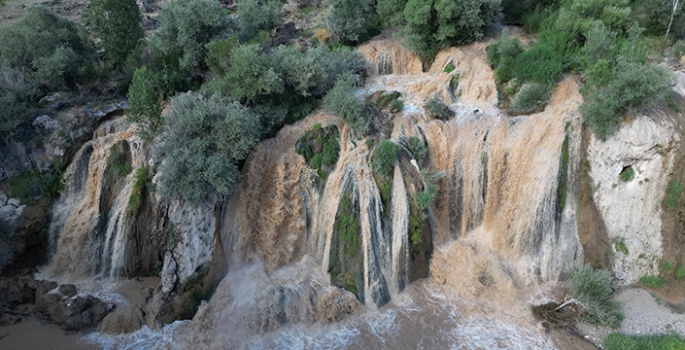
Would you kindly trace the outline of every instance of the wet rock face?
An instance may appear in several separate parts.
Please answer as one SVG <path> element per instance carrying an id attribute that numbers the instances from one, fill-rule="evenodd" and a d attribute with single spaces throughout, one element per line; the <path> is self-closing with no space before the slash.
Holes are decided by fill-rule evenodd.
<path id="1" fill-rule="evenodd" d="M 114 309 L 115 305 L 110 303 L 106 303 L 101 300 L 90 295 L 84 296 L 76 295 L 76 288 L 72 285 L 62 285 L 57 288 L 57 283 L 53 282 L 41 281 L 36 289 L 35 298 L 35 311 L 38 316 L 51 321 L 55 324 L 62 326 L 66 331 L 77 331 L 82 329 L 95 327 Z"/>

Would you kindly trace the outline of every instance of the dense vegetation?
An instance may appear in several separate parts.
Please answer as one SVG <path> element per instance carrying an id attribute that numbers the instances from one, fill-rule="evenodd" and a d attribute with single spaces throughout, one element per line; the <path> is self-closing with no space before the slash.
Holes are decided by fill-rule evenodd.
<path id="1" fill-rule="evenodd" d="M 610 350 L 640 350 L 644 349 L 657 350 L 680 350 L 685 349 L 685 340 L 680 336 L 676 334 L 641 336 L 634 336 L 624 335 L 616 333 L 613 333 L 606 337 L 603 343 L 605 349 Z"/>
<path id="2" fill-rule="evenodd" d="M 583 265 L 574 272 L 570 280 L 570 293 L 580 304 L 584 308 L 583 318 L 590 323 L 610 326 L 616 329 L 623 320 L 623 316 L 620 311 L 620 306 L 616 303 L 610 300 L 610 296 L 618 287 L 613 277 L 609 271 L 605 270 L 595 270 L 589 265 Z"/>

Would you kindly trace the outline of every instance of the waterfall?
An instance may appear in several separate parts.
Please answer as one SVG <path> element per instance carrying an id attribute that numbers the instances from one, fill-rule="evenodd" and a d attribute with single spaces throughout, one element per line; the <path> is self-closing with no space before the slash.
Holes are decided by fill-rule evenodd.
<path id="1" fill-rule="evenodd" d="M 135 131 L 122 117 L 102 123 L 94 133 L 94 138 L 81 147 L 64 173 L 64 190 L 53 206 L 51 224 L 49 230 L 53 255 L 50 263 L 43 272 L 46 278 L 60 278 L 73 281 L 95 277 L 115 277 L 125 273 L 126 243 L 131 227 L 128 202 L 131 194 L 136 169 L 143 164 L 144 155 L 138 139 L 134 135 Z M 113 147 L 121 150 L 122 166 L 131 171 L 121 178 L 112 163 L 111 154 Z"/>
<path id="2" fill-rule="evenodd" d="M 394 298 L 405 288 L 408 283 L 409 269 L 409 251 L 408 238 L 409 210 L 410 212 L 409 200 L 402 173 L 399 164 L 396 164 L 394 172 L 394 177 L 391 197 L 390 220 L 392 227 L 392 233 L 391 240 L 392 248 L 390 266 L 391 266 L 390 291 L 392 297 Z"/>

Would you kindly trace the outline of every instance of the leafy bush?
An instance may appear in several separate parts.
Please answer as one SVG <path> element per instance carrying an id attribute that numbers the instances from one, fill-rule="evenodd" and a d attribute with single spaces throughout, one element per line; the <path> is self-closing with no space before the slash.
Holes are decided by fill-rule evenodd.
<path id="1" fill-rule="evenodd" d="M 55 198 L 62 189 L 61 176 L 58 172 L 41 174 L 36 167 L 32 169 L 23 171 L 20 175 L 13 177 L 10 181 L 10 192 L 12 196 L 19 198 L 23 202 L 33 202 L 35 198 L 46 196 Z"/>
<path id="2" fill-rule="evenodd" d="M 369 36 L 368 32 L 373 30 L 376 19 L 375 17 L 374 2 L 369 0 L 333 0 L 331 3 L 332 7 L 332 11 L 328 19 L 329 27 L 329 31 L 345 43 L 356 43 L 361 39 Z"/>
<path id="3" fill-rule="evenodd" d="M 431 59 L 442 49 L 451 46 L 467 44 L 483 38 L 486 30 L 495 17 L 500 7 L 500 0 L 465 0 L 461 1 L 439 0 L 409 0 L 404 9 L 404 14 L 407 25 L 407 29 L 410 34 L 407 40 L 408 45 L 423 58 Z"/>
<path id="4" fill-rule="evenodd" d="M 644 277 L 640 277 L 639 282 L 645 286 L 649 288 L 653 288 L 655 289 L 659 288 L 663 286 L 663 282 L 661 278 L 658 276 L 642 276 Z"/>
<path id="5" fill-rule="evenodd" d="M 417 163 L 421 164 L 422 160 L 426 157 L 427 153 L 427 149 L 422 140 L 419 137 L 413 136 L 407 139 L 407 144 L 410 151 L 415 159 L 416 159 Z"/>
<path id="6" fill-rule="evenodd" d="M 533 83 L 523 85 L 518 93 L 512 101 L 510 107 L 515 114 L 524 114 L 532 112 L 541 107 L 547 105 L 553 89 L 549 85 Z"/>
<path id="7" fill-rule="evenodd" d="M 613 327 L 618 327 L 622 321 L 623 315 L 621 314 L 619 305 L 609 300 L 610 296 L 618 287 L 609 271 L 601 269 L 595 270 L 589 265 L 583 265 L 576 270 L 572 275 L 569 284 L 571 295 L 584 307 L 585 311 L 584 318 L 591 323 L 605 325 Z"/>
<path id="8" fill-rule="evenodd" d="M 355 84 L 355 79 L 353 75 L 349 74 L 342 74 L 333 87 L 324 98 L 324 107 L 327 112 L 333 113 L 342 118 L 353 128 L 359 132 L 364 133 L 368 130 L 369 124 L 369 118 L 366 112 L 364 103 L 356 97 L 354 92 Z"/>
<path id="9" fill-rule="evenodd" d="M 394 165 L 401 150 L 401 147 L 390 140 L 383 140 L 376 149 L 374 153 L 375 164 L 375 168 L 379 175 L 386 178 L 390 177 L 392 173 Z"/>
<path id="10" fill-rule="evenodd" d="M 611 333 L 603 340 L 603 345 L 606 350 L 641 350 L 645 349 L 654 350 L 680 350 L 685 349 L 685 340 L 680 336 L 676 334 L 639 336 L 631 335 L 625 335 L 617 333 Z"/>
<path id="11" fill-rule="evenodd" d="M 260 2 L 257 0 L 241 0 L 238 4 L 238 15 L 240 27 L 240 31 L 239 35 L 241 42 L 248 42 L 257 35 L 259 31 L 270 31 L 283 25 L 284 21 L 282 13 L 282 9 L 283 3 L 279 0 L 271 0 Z"/>
<path id="12" fill-rule="evenodd" d="M 438 119 L 445 121 L 449 119 L 454 116 L 454 112 L 443 102 L 440 97 L 436 95 L 428 101 L 428 102 L 424 107 L 428 113 L 430 117 Z"/>
<path id="13" fill-rule="evenodd" d="M 154 73 L 148 70 L 146 66 L 135 71 L 132 82 L 127 95 L 130 107 L 127 113 L 127 117 L 130 121 L 138 124 L 139 133 L 143 139 L 149 140 L 154 137 L 161 126 L 161 115 L 162 111 L 160 95 L 151 83 L 155 80 Z"/>
<path id="14" fill-rule="evenodd" d="M 606 86 L 586 86 L 585 91 L 586 101 L 581 105 L 580 110 L 586 123 L 593 132 L 604 139 L 611 135 L 620 121 L 620 115 L 632 108 L 640 107 L 653 102 L 661 100 L 669 93 L 671 78 L 670 72 L 662 66 L 637 63 L 620 60 L 612 70 L 612 78 Z"/>
<path id="15" fill-rule="evenodd" d="M 623 169 L 619 175 L 620 179 L 624 182 L 628 182 L 634 179 L 635 175 L 635 172 L 632 167 L 631 168 L 630 166 L 624 169 Z"/>
<path id="16" fill-rule="evenodd" d="M 235 25 L 225 10 L 221 8 L 219 2 L 211 0 L 172 0 L 163 6 L 158 17 L 159 28 L 150 38 L 150 43 L 165 55 L 176 55 L 179 59 L 180 67 L 184 69 L 191 69 L 202 63 L 207 54 L 206 45 L 214 39 L 225 36 L 235 29 Z"/>
<path id="17" fill-rule="evenodd" d="M 404 15 L 403 11 L 407 3 L 407 0 L 378 0 L 376 3 L 376 11 L 379 19 L 382 23 L 384 27 L 388 28 L 404 24 L 405 22 Z"/>
<path id="18" fill-rule="evenodd" d="M 684 276 L 685 278 L 685 265 L 679 265 L 676 271 L 675 276 L 676 279 L 681 280 Z"/>
<path id="19" fill-rule="evenodd" d="M 648 34 L 663 37 L 666 33 L 670 22 L 673 9 L 673 0 L 635 0 L 633 6 L 635 9 L 636 16 L 641 26 L 647 29 Z M 679 6 L 676 10 L 672 24 L 670 34 L 676 38 L 685 39 L 685 16 L 684 3 L 680 1 Z"/>
<path id="20" fill-rule="evenodd" d="M 563 64 L 556 50 L 551 46 L 544 44 L 534 44 L 530 49 L 523 52 L 517 56 L 513 69 L 515 77 L 522 81 L 529 81 L 541 84 L 551 85 L 556 83 L 560 77 L 563 70 Z"/>
<path id="21" fill-rule="evenodd" d="M 6 103 L 2 116 L 2 129 L 11 130 L 13 124 L 10 119 L 19 119 L 24 105 L 35 100 L 51 90 L 63 89 L 74 85 L 75 80 L 83 74 L 93 52 L 92 47 L 83 31 L 75 24 L 41 7 L 31 7 L 20 20 L 2 25 L 0 29 L 0 100 Z"/>
<path id="22" fill-rule="evenodd" d="M 133 217 L 137 216 L 142 202 L 142 196 L 145 189 L 147 185 L 147 177 L 148 175 L 147 166 L 143 165 L 137 169 L 134 178 L 134 182 L 132 188 L 131 194 L 129 198 L 129 215 Z"/>
<path id="23" fill-rule="evenodd" d="M 672 53 L 674 58 L 678 60 L 685 56 L 685 40 L 678 40 L 672 47 Z"/>
<path id="24" fill-rule="evenodd" d="M 106 56 L 117 62 L 123 62 L 138 44 L 143 36 L 143 31 L 140 25 L 142 18 L 139 8 L 135 0 L 90 0 L 88 9 L 84 12 L 82 17 L 102 41 Z"/>
<path id="25" fill-rule="evenodd" d="M 163 161 L 160 167 L 160 190 L 163 195 L 170 197 L 181 197 L 193 204 L 199 204 L 209 193 L 229 194 L 234 191 L 240 177 L 237 162 L 244 159 L 254 147 L 261 134 L 258 118 L 247 108 L 216 95 L 206 98 L 191 93 L 176 96 L 170 102 L 169 111 L 163 116 L 165 127 L 161 142 L 156 149 L 157 154 Z"/>

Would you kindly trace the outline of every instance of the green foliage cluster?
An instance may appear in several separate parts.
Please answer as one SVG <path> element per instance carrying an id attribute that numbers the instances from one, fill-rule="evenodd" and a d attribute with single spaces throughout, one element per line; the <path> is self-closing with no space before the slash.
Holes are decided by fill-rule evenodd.
<path id="1" fill-rule="evenodd" d="M 86 76 L 90 68 L 91 58 L 94 51 L 83 30 L 73 23 L 41 7 L 28 8 L 27 14 L 17 21 L 0 25 L 0 103 L 4 107 L 0 111 L 0 135 L 7 138 L 17 125 L 21 123 L 28 114 L 27 108 L 48 92 L 66 89 L 75 89 L 78 81 Z"/>
<path id="2" fill-rule="evenodd" d="M 562 160 L 560 170 L 561 183 L 558 189 L 559 193 L 558 194 L 559 201 L 558 206 L 561 213 L 565 207 L 568 188 L 568 167 L 570 162 L 569 139 L 568 133 L 567 134 L 562 145 Z M 569 124 L 567 124 L 568 129 Z"/>
<path id="3" fill-rule="evenodd" d="M 317 172 L 320 178 L 325 181 L 328 175 L 333 169 L 338 159 L 340 150 L 338 140 L 339 136 L 339 132 L 336 126 L 332 125 L 322 129 L 321 123 L 313 124 L 312 129 L 306 132 L 304 136 L 298 140 L 296 145 L 298 154 L 302 155 L 305 159 Z"/>
<path id="4" fill-rule="evenodd" d="M 266 133 L 279 128 L 284 122 L 294 122 L 304 117 L 317 106 L 317 99 L 323 96 L 334 87 L 335 81 L 345 73 L 350 73 L 344 82 L 354 82 L 354 74 L 361 74 L 366 68 L 366 63 L 363 57 L 357 52 L 346 49 L 331 51 L 325 44 L 302 52 L 293 46 L 281 46 L 267 53 L 256 44 L 239 45 L 236 40 L 228 38 L 210 43 L 210 65 L 217 74 L 213 80 L 205 84 L 202 89 L 209 94 L 217 92 L 252 105 L 261 106 L 262 124 Z M 332 96 L 343 98 L 348 97 L 346 93 L 352 93 L 353 84 L 346 85 L 342 83 L 335 92 L 331 92 Z M 347 119 L 357 115 L 346 110 L 346 115 L 340 115 Z M 343 102 L 332 98 L 329 102 Z"/>
<path id="5" fill-rule="evenodd" d="M 683 59 L 681 58 L 685 56 L 685 40 L 678 40 L 672 47 L 672 54 L 675 59 L 678 60 Z"/>
<path id="6" fill-rule="evenodd" d="M 685 339 L 676 334 L 652 335 L 645 336 L 625 335 L 617 333 L 610 334 L 604 339 L 603 344 L 604 348 L 608 350 L 641 350 L 645 349 L 654 350 L 681 350 L 685 349 Z"/>
<path id="7" fill-rule="evenodd" d="M 248 42 L 257 36 L 260 30 L 268 32 L 274 29 L 281 27 L 284 23 L 282 12 L 283 2 L 280 0 L 257 1 L 259 0 L 241 0 L 238 4 L 238 16 L 240 28 L 239 37 L 241 42 Z"/>
<path id="8" fill-rule="evenodd" d="M 665 200 L 664 199 L 664 204 L 668 209 L 673 210 L 677 208 L 680 202 L 679 199 L 682 192 L 682 187 L 679 181 L 673 181 L 667 190 L 667 196 Z"/>
<path id="9" fill-rule="evenodd" d="M 633 180 L 635 176 L 635 172 L 631 165 L 622 170 L 620 174 L 619 173 L 619 178 L 624 182 L 629 182 Z"/>
<path id="10" fill-rule="evenodd" d="M 548 102 L 552 92 L 551 85 L 535 83 L 528 83 L 521 86 L 520 90 L 511 102 L 510 109 L 514 114 L 525 114 L 533 112 L 539 108 L 545 106 Z"/>
<path id="11" fill-rule="evenodd" d="M 663 282 L 661 278 L 658 276 L 643 276 L 639 278 L 639 283 L 640 283 L 649 288 L 652 288 L 657 289 L 663 286 Z"/>
<path id="12" fill-rule="evenodd" d="M 46 196 L 54 199 L 58 194 L 62 187 L 61 174 L 57 172 L 41 174 L 36 168 L 24 171 L 20 175 L 13 177 L 10 181 L 10 192 L 13 197 L 17 197 L 23 202 L 33 202 L 35 198 Z"/>
<path id="13" fill-rule="evenodd" d="M 193 204 L 199 204 L 209 193 L 229 194 L 233 192 L 240 177 L 237 162 L 245 159 L 259 139 L 261 133 L 258 117 L 249 109 L 238 103 L 216 95 L 206 98 L 193 93 L 187 93 L 171 98 L 169 112 L 163 116 L 165 127 L 161 143 L 156 150 L 158 156 L 164 160 L 159 169 L 160 192 L 167 197 L 181 197 Z"/>
<path id="14" fill-rule="evenodd" d="M 365 40 L 379 33 L 379 27 L 374 9 L 374 1 L 368 0 L 331 0 L 332 10 L 328 20 L 328 25 L 329 31 L 343 43 L 354 43 Z"/>
<path id="15" fill-rule="evenodd" d="M 422 234 L 423 232 L 421 228 L 422 221 L 426 218 L 422 215 L 410 215 L 409 222 L 409 226 L 410 240 L 413 246 L 419 246 L 422 242 Z"/>
<path id="16" fill-rule="evenodd" d="M 137 217 L 142 201 L 142 197 L 147 186 L 148 180 L 148 167 L 144 165 L 138 168 L 137 167 L 134 177 L 134 182 L 132 188 L 131 194 L 129 198 L 129 215 L 133 217 Z"/>
<path id="17" fill-rule="evenodd" d="M 378 174 L 382 177 L 387 178 L 391 178 L 394 165 L 401 151 L 401 147 L 390 140 L 385 139 L 381 141 L 379 145 L 374 152 L 374 168 Z"/>
<path id="18" fill-rule="evenodd" d="M 424 159 L 426 159 L 427 153 L 427 149 L 420 137 L 412 136 L 407 139 L 407 144 L 408 148 L 417 162 L 417 163 L 421 164 Z"/>
<path id="19" fill-rule="evenodd" d="M 678 280 L 684 279 L 682 278 L 685 277 L 685 265 L 681 265 L 683 264 L 679 265 L 677 269 L 676 268 L 675 277 Z"/>
<path id="20" fill-rule="evenodd" d="M 407 44 L 422 57 L 430 59 L 436 55 L 439 50 L 451 46 L 467 44 L 483 38 L 487 28 L 493 21 L 500 7 L 500 0 L 464 0 L 460 1 L 438 0 L 409 0 L 404 8 L 404 13 L 406 24 L 406 30 L 409 34 Z"/>
<path id="21" fill-rule="evenodd" d="M 627 246 L 625 243 L 624 239 L 621 237 L 620 238 L 616 238 L 613 240 L 615 249 L 616 251 L 621 252 L 626 255 L 630 254 Z"/>
<path id="22" fill-rule="evenodd" d="M 338 231 L 340 232 L 342 239 L 343 249 L 351 259 L 355 256 L 359 248 L 359 242 L 360 228 L 361 228 L 358 216 L 354 214 L 349 192 L 342 200 L 340 209 L 341 213 L 339 221 L 336 223 Z"/>
<path id="23" fill-rule="evenodd" d="M 234 30 L 236 26 L 226 10 L 222 9 L 219 2 L 211 0 L 172 0 L 163 6 L 158 17 L 159 27 L 149 39 L 150 43 L 165 56 L 176 56 L 181 69 L 192 69 L 202 64 L 207 54 L 207 49 L 206 45 L 214 39 L 223 37 Z"/>
<path id="24" fill-rule="evenodd" d="M 446 121 L 453 117 L 454 113 L 442 100 L 438 95 L 436 95 L 428 101 L 428 102 L 424 107 L 428 113 L 430 117 Z"/>
<path id="25" fill-rule="evenodd" d="M 127 160 L 127 158 L 118 145 L 113 145 L 110 149 L 110 153 L 108 158 L 108 162 L 111 168 L 113 176 L 116 179 L 126 176 L 132 172 L 131 164 Z"/>
<path id="26" fill-rule="evenodd" d="M 105 55 L 115 62 L 121 62 L 125 61 L 131 52 L 137 47 L 143 36 L 143 30 L 140 25 L 142 20 L 142 16 L 139 8 L 135 0 L 90 0 L 88 9 L 83 13 L 83 18 L 85 22 L 100 38 L 105 51 Z"/>
<path id="27" fill-rule="evenodd" d="M 155 78 L 153 72 L 144 66 L 135 71 L 127 95 L 130 107 L 126 114 L 129 121 L 138 123 L 139 133 L 144 140 L 150 140 L 157 134 L 162 124 L 161 116 L 162 110 L 160 93 L 153 84 Z"/>
<path id="28" fill-rule="evenodd" d="M 609 300 L 610 296 L 618 287 L 609 271 L 601 269 L 595 270 L 589 265 L 583 265 L 576 270 L 572 275 L 569 284 L 571 295 L 582 304 L 585 309 L 584 319 L 590 323 L 618 327 L 623 319 L 619 305 Z"/>
<path id="29" fill-rule="evenodd" d="M 363 102 L 355 96 L 354 90 L 355 88 L 355 79 L 353 75 L 349 74 L 342 74 L 333 87 L 324 98 L 324 106 L 327 111 L 335 114 L 342 118 L 357 131 L 364 134 L 368 131 L 370 119 L 369 114 Z"/>

